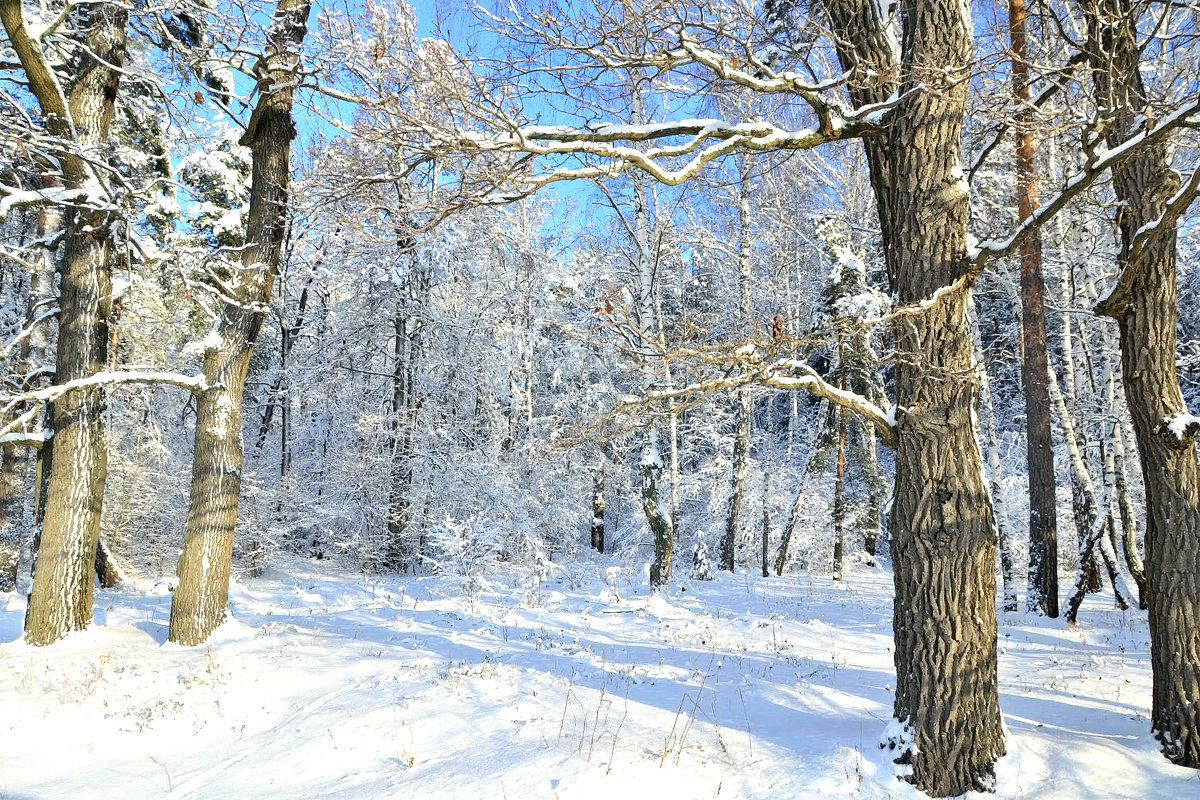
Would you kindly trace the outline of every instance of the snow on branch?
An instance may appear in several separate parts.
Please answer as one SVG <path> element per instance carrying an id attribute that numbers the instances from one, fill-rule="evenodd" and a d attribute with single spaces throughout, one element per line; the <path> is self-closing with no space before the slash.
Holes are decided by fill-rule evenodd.
<path id="1" fill-rule="evenodd" d="M 624 405 L 628 407 L 642 406 L 649 402 L 668 400 L 696 400 L 715 393 L 742 386 L 755 385 L 791 391 L 804 391 L 857 414 L 874 426 L 887 446 L 894 448 L 898 442 L 893 409 L 880 407 L 862 395 L 836 387 L 825 380 L 810 366 L 801 360 L 785 357 L 770 361 L 762 359 L 759 349 L 751 342 L 734 350 L 727 357 L 731 363 L 725 375 L 676 388 L 649 389 L 644 395 L 626 401 Z"/>
<path id="2" fill-rule="evenodd" d="M 58 306 L 54 305 L 53 307 L 40 313 L 31 321 L 8 342 L 0 348 L 0 362 L 7 361 L 15 347 L 32 334 L 37 327 L 46 321 L 55 318 L 59 312 Z"/>
<path id="3" fill-rule="evenodd" d="M 1038 230 L 1072 200 L 1087 189 L 1106 172 L 1132 155 L 1143 146 L 1161 141 L 1177 129 L 1200 121 L 1200 96 L 1196 96 L 1190 102 L 1159 121 L 1153 127 L 1142 131 L 1113 148 L 1091 152 L 1082 170 L 1069 178 L 1057 195 L 1040 207 L 1024 221 L 1006 238 L 989 240 L 979 244 L 969 256 L 974 273 L 981 271 L 988 260 L 1007 256 L 1016 252 L 1024 240 Z"/>
<path id="4" fill-rule="evenodd" d="M 1182 411 L 1166 416 L 1159 427 L 1159 431 L 1176 447 L 1183 449 L 1192 446 L 1200 432 L 1200 418 L 1193 415 L 1186 411 Z"/>
<path id="5" fill-rule="evenodd" d="M 5 403 L 0 410 L 0 420 L 13 413 L 26 404 L 33 404 L 9 422 L 0 424 L 0 437 L 7 437 L 14 433 L 18 434 L 11 441 L 27 444 L 35 444 L 36 437 L 23 433 L 23 428 L 34 419 L 39 408 L 45 404 L 74 391 L 93 388 L 107 388 L 124 384 L 140 384 L 171 385 L 186 389 L 193 394 L 204 391 L 206 383 L 202 375 L 189 376 L 178 373 L 150 371 L 103 371 L 90 376 L 15 395 L 0 395 L 0 402 Z"/>
<path id="6" fill-rule="evenodd" d="M 524 178 L 523 182 L 535 187 L 562 180 L 611 178 L 634 167 L 664 184 L 678 185 L 698 174 L 704 166 L 720 157 L 739 151 L 802 150 L 812 149 L 829 142 L 875 134 L 881 129 L 879 123 L 861 118 L 847 118 L 828 109 L 819 127 L 789 130 L 765 121 L 731 122 L 718 119 L 686 119 L 673 122 L 638 125 L 603 123 L 580 127 L 562 126 L 531 126 L 519 128 L 505 135 L 461 134 L 456 142 L 445 141 L 445 149 L 467 152 L 516 153 L 537 156 L 574 156 L 598 158 L 604 163 L 562 167 Z M 636 148 L 633 143 L 664 143 L 645 149 Z M 672 159 L 688 159 L 678 166 Z"/>

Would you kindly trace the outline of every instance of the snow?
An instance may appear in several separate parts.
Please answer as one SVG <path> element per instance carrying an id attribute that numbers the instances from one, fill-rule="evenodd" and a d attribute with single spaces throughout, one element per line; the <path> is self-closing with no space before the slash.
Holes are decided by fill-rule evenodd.
<path id="1" fill-rule="evenodd" d="M 729 574 L 651 594 L 637 579 L 599 559 L 594 564 L 554 565 L 544 583 L 491 573 L 485 590 L 468 598 L 450 577 L 368 579 L 352 574 L 311 572 L 306 561 L 231 588 L 232 617 L 204 648 L 165 646 L 170 597 L 163 587 L 97 592 L 96 626 L 43 649 L 12 641 L 0 646 L 3 766 L 0 795 L 18 797 L 271 798 L 428 798 L 795 797 L 918 798 L 879 741 L 903 742 L 906 727 L 892 719 L 891 578 L 879 570 L 850 570 L 842 586 L 819 574 L 767 579 Z M 1109 610 L 1111 595 L 1087 600 L 1080 629 L 1033 616 L 1012 616 L 1000 630 L 1000 685 L 1010 753 L 998 763 L 997 798 L 1177 798 L 1195 794 L 1195 772 L 1167 763 L 1149 732 L 1150 675 L 1145 614 Z M 25 610 L 22 593 L 0 594 L 0 639 L 16 640 Z"/>
<path id="2" fill-rule="evenodd" d="M 1163 425 L 1173 438 L 1180 442 L 1187 441 L 1189 437 L 1194 437 L 1200 430 L 1200 418 L 1185 411 L 1166 416 Z"/>

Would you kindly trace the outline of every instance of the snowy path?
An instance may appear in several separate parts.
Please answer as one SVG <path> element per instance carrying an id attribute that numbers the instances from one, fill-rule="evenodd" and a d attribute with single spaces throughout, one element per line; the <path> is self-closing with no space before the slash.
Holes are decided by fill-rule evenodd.
<path id="1" fill-rule="evenodd" d="M 478 798 L 698 798 L 919 797 L 897 780 L 877 741 L 890 716 L 892 673 L 889 575 L 859 572 L 838 589 L 822 576 L 765 580 L 743 575 L 676 587 L 669 602 L 636 586 L 607 587 L 580 566 L 540 587 L 495 588 L 472 602 L 445 578 L 393 579 L 369 584 L 354 576 L 282 575 L 234 587 L 234 621 L 221 627 L 209 648 L 187 650 L 164 644 L 170 597 L 126 592 L 99 592 L 96 628 L 48 648 L 0 644 L 0 798 Z M 997 798 L 1200 798 L 1197 775 L 1162 761 L 1148 732 L 1149 669 L 1144 615 L 1111 611 L 1095 597 L 1084 607 L 1082 628 L 1020 616 L 1001 626 L 1001 687 L 1010 754 L 1000 763 Z M 12 594 L 0 596 L 0 639 L 17 638 L 24 602 Z"/>

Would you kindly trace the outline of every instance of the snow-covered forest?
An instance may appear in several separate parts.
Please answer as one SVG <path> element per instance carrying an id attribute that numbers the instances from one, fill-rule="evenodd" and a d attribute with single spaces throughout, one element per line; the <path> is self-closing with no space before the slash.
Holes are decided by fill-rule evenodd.
<path id="1" fill-rule="evenodd" d="M 1200 4 L 1195 0 L 714 0 L 454 0 L 410 6 L 400 0 L 0 0 L 0 720 L 0 797 L 640 797 L 1187 797 L 1200 789 L 1200 459 L 1200 157 Z"/>

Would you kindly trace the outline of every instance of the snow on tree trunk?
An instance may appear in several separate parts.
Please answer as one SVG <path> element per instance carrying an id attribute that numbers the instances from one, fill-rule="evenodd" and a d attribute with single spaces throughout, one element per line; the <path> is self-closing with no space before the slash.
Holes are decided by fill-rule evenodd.
<path id="1" fill-rule="evenodd" d="M 295 130 L 291 115 L 300 46 L 306 33 L 310 0 L 279 0 L 268 37 L 261 93 L 241 143 L 251 149 L 253 162 L 246 242 L 230 297 L 224 298 L 202 362 L 207 385 L 198 398 L 190 504 L 179 568 L 179 585 L 173 596 L 169 634 L 172 643 L 200 645 L 225 618 L 243 460 L 242 425 L 242 396 L 253 345 L 261 326 L 278 264 L 286 223 L 289 161 Z"/>
<path id="2" fill-rule="evenodd" d="M 1122 244 L 1117 284 L 1096 310 L 1118 321 L 1123 384 L 1137 440 L 1147 504 L 1146 564 L 1153 680 L 1151 725 L 1168 759 L 1183 766 L 1200 767 L 1200 615 L 1200 468 L 1194 427 L 1174 428 L 1168 423 L 1186 412 L 1177 374 L 1177 233 L 1175 223 L 1164 219 L 1165 207 L 1180 185 L 1179 175 L 1171 169 L 1166 143 L 1145 147 L 1113 169 L 1112 182 L 1120 207 L 1118 223 Z M 1141 70 L 1142 51 L 1137 38 L 1137 17 L 1125 0 L 1098 0 L 1086 9 L 1092 77 L 1098 100 L 1114 112 L 1108 136 L 1110 146 L 1139 129 L 1149 107 Z"/>
<path id="3" fill-rule="evenodd" d="M 45 117 L 48 133 L 56 137 L 62 189 L 87 193 L 97 204 L 69 206 L 64 219 L 63 261 L 60 272 L 59 323 L 55 381 L 61 384 L 103 371 L 107 358 L 107 320 L 111 303 L 112 216 L 101 194 L 100 180 L 89 160 L 103 161 L 125 56 L 126 12 L 113 5 L 88 6 L 79 20 L 86 45 L 73 65 L 69 92 L 64 96 L 51 74 L 39 41 L 30 38 L 18 0 L 0 1 L 0 16 Z M 104 390 L 95 387 L 66 394 L 55 401 L 51 417 L 55 448 L 45 496 L 45 517 L 38 547 L 37 566 L 25 622 L 25 639 L 32 644 L 46 645 L 92 623 L 93 573 L 107 468 L 102 414 Z"/>
<path id="4" fill-rule="evenodd" d="M 731 474 L 731 491 L 726 518 L 725 532 L 722 538 L 720 565 L 720 570 L 731 572 L 735 570 L 737 533 L 744 495 L 749 452 L 750 419 L 751 413 L 751 395 L 748 387 L 742 387 L 737 394 L 735 402 L 735 435 L 733 449 L 733 460 Z"/>
<path id="5" fill-rule="evenodd" d="M 735 568 L 737 535 L 744 494 L 749 453 L 752 400 L 749 387 L 742 387 L 737 394 L 735 409 L 735 434 L 731 475 L 731 490 L 721 551 L 720 570 L 732 572 Z M 743 155 L 738 160 L 739 175 L 738 194 L 738 281 L 739 293 L 737 322 L 743 335 L 750 335 L 751 277 L 751 230 L 750 178 L 747 157 Z"/>
<path id="6" fill-rule="evenodd" d="M 1003 469 L 999 451 L 994 410 L 987 368 L 988 364 L 980 339 L 977 320 L 975 320 L 976 361 L 980 384 L 981 416 L 982 433 L 986 442 L 990 491 L 996 525 L 1000 556 L 1004 612 L 1014 612 L 1018 610 L 1018 600 L 1014 575 L 1014 562 L 1012 550 L 1012 535 L 1006 508 L 1006 500 L 1003 485 Z"/>
<path id="7" fill-rule="evenodd" d="M 606 508 L 604 487 L 605 473 L 605 459 L 602 453 L 594 475 L 591 508 L 592 506 L 592 518 L 590 532 L 590 546 L 602 555 L 605 551 L 605 508 Z"/>

